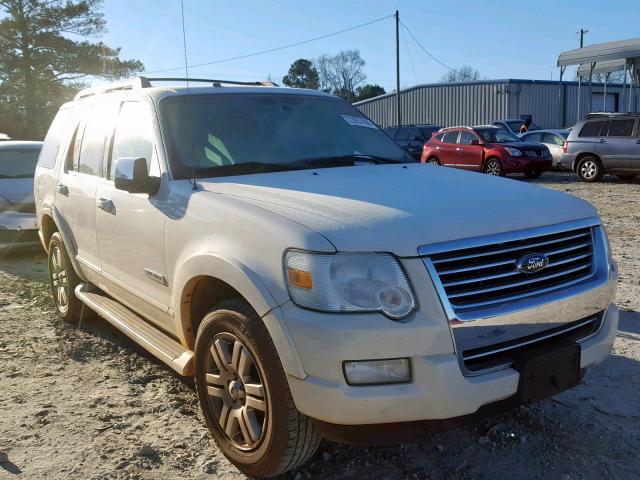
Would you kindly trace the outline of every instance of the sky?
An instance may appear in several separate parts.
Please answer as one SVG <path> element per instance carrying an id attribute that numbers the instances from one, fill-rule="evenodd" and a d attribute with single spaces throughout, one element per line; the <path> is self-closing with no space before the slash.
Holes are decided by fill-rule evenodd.
<path id="1" fill-rule="evenodd" d="M 425 48 L 442 62 L 453 68 L 469 65 L 478 70 L 483 78 L 558 79 L 559 73 L 555 62 L 559 53 L 579 46 L 578 29 L 586 27 L 585 45 L 635 37 L 639 36 L 640 1 L 636 0 L 540 0 L 536 1 L 452 0 L 445 2 L 410 0 L 295 1 L 283 0 L 248 0 L 242 1 L 184 0 L 187 54 L 189 65 L 214 61 L 270 49 L 339 31 L 399 12 L 401 20 Z M 299 58 L 314 58 L 348 49 L 358 49 L 365 62 L 366 83 L 378 83 L 388 91 L 395 89 L 395 25 L 392 17 L 336 36 L 275 52 L 207 66 L 190 68 L 191 77 L 217 78 L 247 81 L 270 79 L 279 83 L 293 61 Z M 148 71 L 180 67 L 176 70 L 149 75 L 184 76 L 184 56 L 180 0 L 105 0 L 103 9 L 109 31 L 100 39 L 112 47 L 121 47 L 121 58 L 141 60 Z M 404 30 L 400 32 L 401 88 L 439 81 L 448 70 L 427 56 Z"/>

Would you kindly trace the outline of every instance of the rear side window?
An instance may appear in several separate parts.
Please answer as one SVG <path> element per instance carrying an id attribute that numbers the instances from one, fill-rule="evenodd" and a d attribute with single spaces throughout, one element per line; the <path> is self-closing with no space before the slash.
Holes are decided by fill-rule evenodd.
<path id="1" fill-rule="evenodd" d="M 532 133 L 534 134 L 530 134 L 523 137 L 523 140 L 531 142 L 541 142 L 542 134 L 538 133 Z"/>
<path id="2" fill-rule="evenodd" d="M 543 137 L 543 143 L 547 144 L 563 146 L 564 144 L 564 139 L 557 135 L 550 133 L 545 133 Z"/>
<path id="3" fill-rule="evenodd" d="M 446 132 L 442 138 L 443 143 L 452 143 L 452 144 L 457 142 L 458 132 L 459 131 L 448 131 L 450 132 Z"/>
<path id="4" fill-rule="evenodd" d="M 45 168 L 53 168 L 60 153 L 61 148 L 69 139 L 72 132 L 70 131 L 73 127 L 71 123 L 73 119 L 73 110 L 69 108 L 58 111 L 47 133 L 38 162 L 38 166 Z"/>
<path id="5" fill-rule="evenodd" d="M 0 149 L 0 179 L 10 179 L 33 178 L 40 151 L 39 147 L 34 148 L 26 148 L 4 149 Z"/>
<path id="6" fill-rule="evenodd" d="M 606 122 L 601 120 L 597 121 L 586 122 L 579 133 L 579 137 L 595 137 L 599 136 L 600 131 Z"/>
<path id="7" fill-rule="evenodd" d="M 122 157 L 146 158 L 148 169 L 151 176 L 159 176 L 159 169 L 157 160 L 155 156 L 154 139 L 154 130 L 152 117 L 146 104 L 142 102 L 123 102 L 119 116 L 113 142 L 113 146 L 109 171 L 109 178 L 113 178 L 116 160 Z"/>
<path id="8" fill-rule="evenodd" d="M 632 134 L 635 121 L 634 119 L 622 119 L 618 120 L 611 120 L 608 133 L 608 137 L 630 137 Z"/>

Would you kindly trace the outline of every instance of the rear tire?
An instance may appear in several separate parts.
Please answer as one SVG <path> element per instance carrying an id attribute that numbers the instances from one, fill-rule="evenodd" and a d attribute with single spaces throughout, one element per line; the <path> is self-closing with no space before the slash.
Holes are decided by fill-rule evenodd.
<path id="1" fill-rule="evenodd" d="M 620 174 L 616 175 L 621 182 L 629 182 L 633 181 L 636 177 L 638 175 L 634 174 Z"/>
<path id="2" fill-rule="evenodd" d="M 496 176 L 503 176 L 504 174 L 503 169 L 501 165 L 500 160 L 496 158 L 491 158 L 487 160 L 487 161 L 484 167 L 484 173 L 489 175 Z"/>
<path id="3" fill-rule="evenodd" d="M 243 299 L 233 299 L 218 304 L 203 320 L 198 329 L 195 350 L 195 381 L 200 403 L 207 425 L 223 454 L 240 470 L 249 476 L 262 477 L 271 477 L 288 471 L 307 461 L 315 452 L 321 440 L 320 434 L 312 420 L 297 411 L 278 354 L 266 328 L 254 310 Z"/>
<path id="4" fill-rule="evenodd" d="M 539 178 L 542 174 L 544 172 L 535 170 L 536 171 L 525 171 L 524 174 L 527 179 L 534 179 Z"/>
<path id="5" fill-rule="evenodd" d="M 576 172 L 582 181 L 591 183 L 600 181 L 605 174 L 603 165 L 597 157 L 593 156 L 586 156 L 579 161 L 577 165 Z"/>
<path id="6" fill-rule="evenodd" d="M 427 161 L 427 163 L 433 165 L 437 165 L 437 166 L 441 165 L 439 161 L 436 157 L 430 157 Z"/>
<path id="7" fill-rule="evenodd" d="M 75 288 L 81 282 L 73 267 L 61 236 L 57 231 L 52 236 L 50 240 L 48 252 L 49 282 L 57 312 L 61 319 L 66 322 L 75 322 L 81 319 L 84 311 L 88 310 L 85 306 L 75 295 Z"/>

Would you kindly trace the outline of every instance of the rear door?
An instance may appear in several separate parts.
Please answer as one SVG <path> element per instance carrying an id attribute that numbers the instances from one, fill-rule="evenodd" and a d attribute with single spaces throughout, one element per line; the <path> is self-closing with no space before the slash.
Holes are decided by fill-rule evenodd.
<path id="1" fill-rule="evenodd" d="M 66 237 L 71 243 L 71 249 L 88 279 L 95 282 L 100 280 L 101 264 L 99 252 L 99 239 L 96 234 L 95 217 L 95 198 L 96 188 L 102 172 L 106 148 L 106 137 L 112 126 L 114 107 L 108 104 L 94 103 L 85 110 L 83 119 L 76 128 L 74 140 L 68 151 L 65 163 L 60 174 L 56 190 L 55 207 L 62 222 L 61 228 L 65 229 Z"/>
<path id="2" fill-rule="evenodd" d="M 459 130 L 450 130 L 445 132 L 442 138 L 441 149 L 439 154 L 441 163 L 443 165 L 455 167 L 458 161 L 457 141 L 459 133 Z"/>
<path id="3" fill-rule="evenodd" d="M 637 139 L 633 136 L 636 119 L 623 118 L 621 119 L 613 119 L 608 122 L 608 128 L 601 131 L 601 139 L 598 145 L 600 155 L 606 170 L 631 170 L 637 146 Z"/>
<path id="4" fill-rule="evenodd" d="M 156 197 L 145 194 L 135 194 L 116 189 L 113 180 L 116 160 L 121 157 L 145 158 L 151 176 L 160 177 L 160 167 L 158 154 L 159 136 L 155 114 L 147 101 L 127 101 L 121 103 L 105 170 L 105 177 L 97 186 L 95 209 L 96 226 L 100 242 L 100 255 L 102 263 L 103 288 L 138 312 L 162 326 L 167 327 L 165 315 L 169 307 L 169 291 L 166 271 L 164 231 L 166 216 Z"/>
<path id="5" fill-rule="evenodd" d="M 484 149 L 480 142 L 479 137 L 470 131 L 461 130 L 458 139 L 458 145 L 456 149 L 457 153 L 457 167 L 478 171 L 482 170 L 483 156 Z M 476 144 L 472 144 L 475 140 Z"/>

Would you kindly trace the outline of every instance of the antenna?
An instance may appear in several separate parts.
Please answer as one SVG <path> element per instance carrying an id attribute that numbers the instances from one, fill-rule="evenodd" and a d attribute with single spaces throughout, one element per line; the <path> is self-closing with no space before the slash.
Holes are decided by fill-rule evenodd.
<path id="1" fill-rule="evenodd" d="M 184 51 L 185 73 L 187 92 L 187 105 L 188 127 L 190 150 L 192 161 L 192 189 L 197 191 L 196 176 L 196 172 L 192 128 L 192 121 L 190 103 L 190 88 L 188 64 L 186 36 L 184 8 L 184 0 L 181 0 L 181 18 L 182 22 L 183 44 Z"/>

